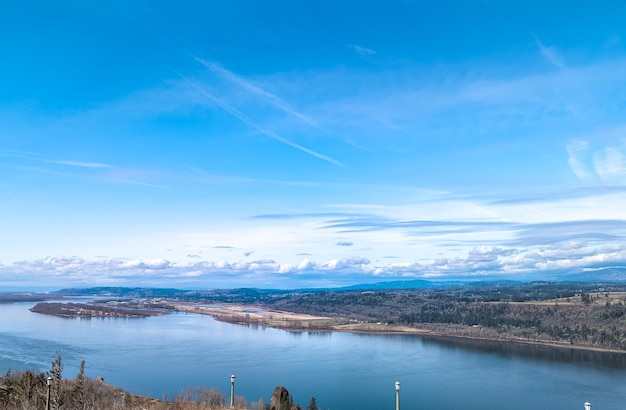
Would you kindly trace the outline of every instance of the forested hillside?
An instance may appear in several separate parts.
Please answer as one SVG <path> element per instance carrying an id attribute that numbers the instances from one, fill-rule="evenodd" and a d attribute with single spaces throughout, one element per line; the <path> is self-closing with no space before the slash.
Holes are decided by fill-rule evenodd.
<path id="1" fill-rule="evenodd" d="M 320 292 L 285 296 L 267 303 L 274 308 L 284 310 L 314 314 L 346 317 L 354 320 L 413 326 L 451 335 L 562 344 L 601 348 L 626 350 L 626 287 L 622 284 L 540 283 L 525 284 L 477 284 L 449 288 L 379 291 Z"/>

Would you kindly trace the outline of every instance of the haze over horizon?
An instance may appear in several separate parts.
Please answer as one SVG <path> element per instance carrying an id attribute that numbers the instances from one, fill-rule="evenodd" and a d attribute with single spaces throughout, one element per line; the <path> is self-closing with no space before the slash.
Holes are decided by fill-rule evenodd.
<path id="1" fill-rule="evenodd" d="M 9 0 L 0 5 L 0 189 L 0 287 L 152 286 L 185 287 L 326 287 L 404 279 L 549 278 L 561 271 L 581 272 L 626 265 L 626 1 L 590 2 L 393 1 L 235 1 L 215 2 L 116 1 L 101 3 L 62 0 L 54 2 Z"/>

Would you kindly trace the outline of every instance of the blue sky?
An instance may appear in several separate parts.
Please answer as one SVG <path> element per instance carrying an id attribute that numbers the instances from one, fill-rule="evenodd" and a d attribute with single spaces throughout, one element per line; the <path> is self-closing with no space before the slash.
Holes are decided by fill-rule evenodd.
<path id="1" fill-rule="evenodd" d="M 8 1 L 0 4 L 0 287 L 36 286 L 141 285 L 183 287 L 319 287 L 405 279 L 552 278 L 554 274 L 626 265 L 626 2 L 451 1 L 176 1 Z"/>

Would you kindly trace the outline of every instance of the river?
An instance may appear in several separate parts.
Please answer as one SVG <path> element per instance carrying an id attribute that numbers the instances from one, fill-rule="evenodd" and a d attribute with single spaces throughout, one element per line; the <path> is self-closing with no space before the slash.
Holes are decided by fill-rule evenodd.
<path id="1" fill-rule="evenodd" d="M 267 328 L 235 325 L 218 322 L 207 316 L 181 313 L 142 319 L 67 319 L 33 313 L 28 310 L 34 303 L 0 304 L 0 371 L 29 369 L 47 371 L 57 352 L 62 355 L 65 378 L 74 378 L 81 360 L 86 360 L 86 373 L 93 377 L 102 376 L 106 382 L 135 393 L 171 398 L 188 386 L 216 387 L 229 396 L 231 372 L 236 375 L 235 395 L 242 395 L 251 403 L 263 398 L 267 403 L 276 385 L 284 385 L 302 407 L 306 407 L 313 395 L 321 409 L 368 410 L 393 409 L 395 405 L 395 382 L 400 381 L 401 409 L 498 410 L 582 409 L 586 400 L 591 402 L 594 410 L 623 409 L 626 402 L 626 355 L 445 339 L 424 338 L 412 335 L 366 335 L 342 333 L 297 333 Z"/>

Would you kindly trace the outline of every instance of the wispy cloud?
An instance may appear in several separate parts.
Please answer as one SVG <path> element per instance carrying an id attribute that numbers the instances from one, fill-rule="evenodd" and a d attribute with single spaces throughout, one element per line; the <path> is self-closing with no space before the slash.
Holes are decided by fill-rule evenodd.
<path id="1" fill-rule="evenodd" d="M 215 63 L 206 61 L 198 57 L 194 57 L 196 61 L 197 61 L 217 75 L 241 88 L 249 93 L 259 97 L 265 102 L 281 110 L 286 113 L 295 117 L 301 120 L 314 128 L 318 128 L 317 123 L 312 120 L 309 116 L 297 111 L 288 105 L 285 101 L 273 94 L 250 82 L 245 80 L 241 77 L 226 69 L 220 65 Z"/>
<path id="2" fill-rule="evenodd" d="M 10 151 L 0 152 L 0 157 L 5 157 L 19 159 L 36 162 L 69 166 L 83 168 L 115 168 L 114 165 L 104 163 L 84 161 L 68 160 L 61 160 L 45 158 L 40 155 L 30 152 L 31 153 L 26 153 Z"/>
<path id="3" fill-rule="evenodd" d="M 626 176 L 626 156 L 616 147 L 608 147 L 603 150 L 597 151 L 594 155 L 593 159 L 596 172 L 601 178 L 606 179 Z"/>
<path id="4" fill-rule="evenodd" d="M 363 57 L 364 56 L 368 56 L 375 55 L 376 51 L 369 48 L 368 48 L 354 44 L 350 44 L 349 47 L 355 51 L 358 54 Z"/>
<path id="5" fill-rule="evenodd" d="M 359 144 L 358 144 L 351 139 L 346 139 L 345 141 L 349 144 L 363 151 L 365 151 L 370 153 L 374 152 L 373 151 Z"/>
<path id="6" fill-rule="evenodd" d="M 250 219 L 269 220 L 284 220 L 301 219 L 305 219 L 312 218 L 310 219 L 325 218 L 340 218 L 345 217 L 347 218 L 352 217 L 367 216 L 364 214 L 358 214 L 342 212 L 313 212 L 311 213 L 294 213 L 272 214 L 260 214 L 251 216 Z"/>
<path id="7" fill-rule="evenodd" d="M 409 230 L 413 230 L 420 229 L 426 232 L 440 232 L 455 233 L 491 230 L 512 229 L 516 227 L 516 223 L 496 221 L 454 221 L 432 220 L 400 220 L 382 216 L 350 216 L 352 217 L 328 220 L 322 228 L 336 230 L 340 233 L 354 232 L 377 231 L 392 229 Z"/>
<path id="8" fill-rule="evenodd" d="M 561 201 L 593 197 L 597 198 L 606 196 L 626 193 L 626 185 L 586 185 L 581 187 L 579 186 L 549 190 L 541 190 L 525 194 L 517 194 L 510 196 L 502 195 L 497 199 L 490 202 L 491 205 L 502 205 L 525 204 L 541 203 L 549 199 Z"/>
<path id="9" fill-rule="evenodd" d="M 549 47 L 543 44 L 539 39 L 535 37 L 535 42 L 540 51 L 542 55 L 550 64 L 559 69 L 564 69 L 565 65 L 563 60 L 561 56 L 559 55 L 554 47 Z"/>
<path id="10" fill-rule="evenodd" d="M 0 168 L 1 167 L 18 171 L 26 173 L 30 173 L 43 174 L 62 177 L 68 177 L 75 178 L 79 175 L 70 172 L 57 170 L 48 168 L 35 166 L 25 165 L 0 164 Z"/>
<path id="11" fill-rule="evenodd" d="M 554 243 L 564 241 L 569 241 L 575 239 L 580 240 L 584 239 L 590 242 L 613 240 L 621 240 L 626 239 L 626 220 L 616 220 L 591 219 L 587 220 L 579 220 L 523 224 L 519 224 L 514 236 L 518 238 L 517 245 L 523 245 L 525 240 L 529 240 L 529 244 L 536 244 L 535 240 L 540 240 L 542 244 Z"/>
<path id="12" fill-rule="evenodd" d="M 8 157 L 20 160 L 20 164 L 15 165 L 9 164 L 0 164 L 1 166 L 25 172 L 52 175 L 75 178 L 88 178 L 95 181 L 103 181 L 162 189 L 171 189 L 166 185 L 144 181 L 139 178 L 146 176 L 152 172 L 134 168 L 118 166 L 106 163 L 82 161 L 49 159 L 33 153 L 26 154 L 6 153 L 0 153 L 0 156 Z M 22 163 L 30 163 L 49 164 L 48 167 L 40 166 L 22 165 Z M 59 165 L 62 167 L 56 167 L 53 165 Z"/>
<path id="13" fill-rule="evenodd" d="M 48 162 L 56 164 L 72 166 L 84 168 L 112 168 L 115 166 L 108 164 L 92 162 L 84 162 L 64 160 L 51 160 L 46 162 Z"/>
<path id="14" fill-rule="evenodd" d="M 160 189 L 164 190 L 168 190 L 172 188 L 171 187 L 164 185 L 157 184 L 140 181 L 131 180 L 119 179 L 114 182 L 125 184 L 141 186 Z"/>
<path id="15" fill-rule="evenodd" d="M 345 167 L 346 165 L 326 155 L 317 152 L 313 150 L 291 141 L 273 132 L 262 127 L 256 123 L 246 115 L 220 98 L 216 97 L 210 93 L 200 85 L 181 75 L 181 77 L 185 79 L 202 95 L 207 98 L 225 111 L 260 133 L 289 146 L 337 166 Z"/>
<path id="16" fill-rule="evenodd" d="M 233 176 L 217 174 L 212 174 L 201 169 L 188 167 L 197 177 L 197 181 L 209 182 L 209 183 L 238 184 L 265 184 L 286 186 L 299 187 L 318 187 L 322 184 L 318 182 L 308 181 L 269 179 Z"/>
<path id="17" fill-rule="evenodd" d="M 96 180 L 119 184 L 123 184 L 141 186 L 165 190 L 171 189 L 171 187 L 160 182 L 164 179 L 163 174 L 159 171 L 149 169 L 124 166 L 116 166 L 114 167 L 107 167 L 93 177 L 98 179 Z"/>
<path id="18" fill-rule="evenodd" d="M 566 149 L 568 153 L 568 163 L 572 171 L 580 180 L 584 181 L 588 181 L 591 177 L 591 173 L 587 170 L 584 159 L 589 149 L 587 141 L 574 141 L 568 145 Z"/>
<path id="19" fill-rule="evenodd" d="M 612 145 L 607 145 L 599 149 L 591 147 L 588 141 L 576 140 L 567 145 L 568 159 L 568 163 L 573 173 L 583 182 L 589 182 L 596 179 L 606 182 L 623 182 L 623 177 L 626 176 L 626 138 L 619 138 L 621 139 L 611 141 Z"/>
<path id="20" fill-rule="evenodd" d="M 336 246 L 348 247 L 353 246 L 353 242 L 343 241 L 338 241 L 337 243 L 336 241 Z"/>
<path id="21" fill-rule="evenodd" d="M 429 136 L 450 134 L 487 135 L 496 131 L 500 133 L 522 126 L 531 138 L 551 131 L 555 138 L 565 138 L 564 133 L 571 132 L 572 116 L 577 121 L 602 107 L 623 107 L 623 98 L 616 88 L 626 67 L 626 60 L 617 58 L 560 70 L 524 73 L 513 75 L 488 75 L 478 72 L 460 75 L 452 68 L 435 73 L 416 68 L 417 74 L 401 78 L 390 84 L 374 87 L 381 76 L 356 71 L 340 74 L 335 78 L 320 74 L 318 78 L 307 78 L 312 87 L 322 87 L 330 81 L 336 87 L 335 100 L 326 102 L 312 111 L 327 124 L 346 132 L 357 129 L 361 132 L 356 143 L 370 148 L 384 130 L 389 138 L 404 135 L 407 129 L 413 138 L 420 134 L 420 130 L 428 130 Z M 389 124 L 393 124 L 398 131 L 390 133 Z M 351 81 L 344 81 L 350 88 L 341 81 L 351 75 Z M 544 128 L 548 125 L 556 127 L 549 131 Z M 393 78 L 390 73 L 386 78 Z M 366 144 L 362 141 L 372 141 Z M 360 92 L 354 93 L 355 88 Z"/>

